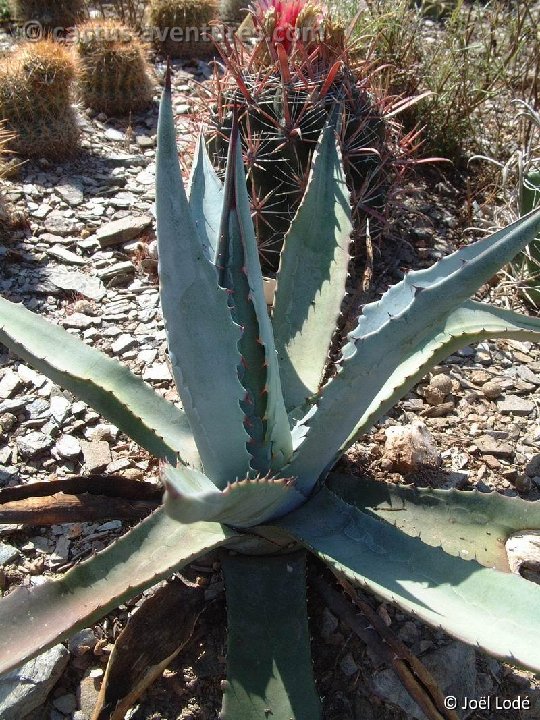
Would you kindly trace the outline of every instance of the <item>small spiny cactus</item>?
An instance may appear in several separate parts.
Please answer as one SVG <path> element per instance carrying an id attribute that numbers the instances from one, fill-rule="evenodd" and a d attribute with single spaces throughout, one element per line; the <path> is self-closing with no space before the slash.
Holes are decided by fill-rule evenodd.
<path id="1" fill-rule="evenodd" d="M 57 28 L 65 28 L 72 27 L 84 17 L 86 12 L 86 6 L 84 0 L 12 0 L 13 10 L 14 15 L 17 20 L 22 22 L 37 21 L 44 27 L 48 29 Z"/>
<path id="2" fill-rule="evenodd" d="M 218 8 L 215 0 L 151 0 L 149 8 L 150 24 L 159 30 L 159 40 L 161 49 L 164 54 L 171 57 L 180 58 L 207 56 L 213 52 L 213 45 L 207 34 L 209 30 L 209 23 L 218 17 Z"/>
<path id="3" fill-rule="evenodd" d="M 7 129 L 15 136 L 8 147 L 23 157 L 36 157 L 59 161 L 72 157 L 78 149 L 79 131 L 75 114 L 71 105 L 72 87 L 75 76 L 75 63 L 70 51 L 50 40 L 41 41 L 24 45 L 13 55 L 0 61 L 0 117 L 5 119 Z"/>
<path id="4" fill-rule="evenodd" d="M 152 102 L 154 84 L 152 78 L 152 72 L 145 55 L 147 50 L 131 29 L 119 22 L 113 20 L 101 21 L 87 22 L 78 28 L 77 47 L 79 59 L 78 75 L 80 92 L 85 105 L 97 111 L 119 116 L 146 109 Z"/>

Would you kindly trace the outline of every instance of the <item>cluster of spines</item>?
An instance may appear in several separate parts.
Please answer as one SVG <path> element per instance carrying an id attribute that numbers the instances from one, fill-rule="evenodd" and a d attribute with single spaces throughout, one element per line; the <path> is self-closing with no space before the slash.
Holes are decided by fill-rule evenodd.
<path id="1" fill-rule="evenodd" d="M 388 98 L 379 98 L 370 90 L 368 78 L 360 79 L 343 60 L 338 60 L 328 67 L 316 54 L 288 64 L 281 58 L 273 65 L 263 70 L 254 66 L 253 59 L 246 56 L 245 50 L 236 43 L 227 46 L 223 55 L 228 70 L 224 78 L 216 77 L 215 105 L 209 134 L 210 148 L 217 167 L 223 169 L 232 126 L 233 108 L 238 110 L 253 215 L 265 270 L 275 271 L 284 236 L 301 201 L 309 172 L 313 150 L 330 112 L 337 104 L 342 114 L 340 137 L 345 170 L 350 191 L 355 231 L 363 241 L 366 232 L 365 221 L 369 217 L 371 238 L 376 242 L 386 228 L 394 196 L 393 184 L 402 180 L 407 155 L 415 138 L 402 137 L 398 123 L 386 121 L 385 114 L 391 107 Z"/>

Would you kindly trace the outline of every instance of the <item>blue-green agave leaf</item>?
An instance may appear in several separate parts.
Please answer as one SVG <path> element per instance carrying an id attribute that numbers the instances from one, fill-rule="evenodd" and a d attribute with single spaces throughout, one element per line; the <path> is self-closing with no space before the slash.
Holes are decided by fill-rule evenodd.
<path id="1" fill-rule="evenodd" d="M 321 707 L 313 677 L 306 601 L 305 552 L 299 552 L 266 558 L 227 555 L 222 561 L 226 590 L 228 630 L 227 663 L 227 679 L 224 685 L 223 707 L 220 716 L 221 720 L 270 720 L 274 718 L 278 720 L 321 720 Z"/>
<path id="2" fill-rule="evenodd" d="M 236 537 L 234 532 L 215 523 L 197 523 L 189 526 L 181 525 L 168 517 L 161 508 L 107 548 L 90 559 L 79 564 L 57 579 L 32 588 L 21 586 L 0 600 L 0 623 L 2 627 L 0 638 L 0 673 L 6 672 L 83 628 L 95 622 L 120 604 L 177 571 L 200 556 Z"/>
<path id="3" fill-rule="evenodd" d="M 132 374 L 128 369 L 62 329 L 19 305 L 0 298 L 0 342 L 54 382 L 83 400 L 103 416 L 112 422 L 140 445 L 156 456 L 174 463 L 178 458 L 182 462 L 198 468 L 200 461 L 191 430 L 185 414 L 156 393 L 141 379 Z"/>
<path id="4" fill-rule="evenodd" d="M 499 315 L 497 310 L 478 304 L 464 303 L 470 295 L 536 233 L 540 225 L 540 212 L 536 212 L 494 235 L 443 259 L 431 269 L 409 274 L 406 279 L 387 292 L 380 301 L 366 307 L 355 331 L 349 334 L 349 341 L 344 347 L 338 372 L 322 390 L 319 398 L 307 421 L 303 421 L 305 437 L 289 466 L 283 470 L 286 475 L 300 477 L 299 488 L 304 491 L 314 479 L 331 467 L 344 449 L 353 442 L 358 432 L 365 430 L 377 419 L 433 365 L 460 346 L 482 338 L 521 333 L 521 337 L 536 337 L 537 324 L 529 318 L 512 315 Z M 297 428 L 294 435 L 302 435 Z"/>
<path id="5" fill-rule="evenodd" d="M 540 616 L 530 609 L 540 606 L 540 586 L 517 575 L 486 568 L 474 560 L 464 560 L 425 543 L 418 537 L 411 537 L 389 523 L 374 517 L 343 501 L 326 488 L 322 488 L 303 506 L 276 523 L 332 567 L 353 582 L 366 587 L 385 600 L 394 603 L 404 610 L 466 642 L 502 659 L 540 671 Z"/>
<path id="6" fill-rule="evenodd" d="M 285 237 L 277 279 L 277 286 L 272 318 L 284 395 L 288 411 L 303 404 L 308 397 L 316 393 L 322 381 L 345 290 L 350 255 L 349 248 L 352 226 L 349 193 L 333 122 L 329 122 L 323 130 L 315 151 L 307 188 L 296 215 Z"/>
<path id="7" fill-rule="evenodd" d="M 432 367 L 466 345 L 496 338 L 540 342 L 540 319 L 495 307 L 484 303 L 469 301 L 450 315 L 441 327 L 434 331 L 421 347 L 404 360 L 386 381 L 371 402 L 355 428 L 342 447 L 345 449 L 350 446 L 358 435 L 368 431 L 393 405 L 421 380 Z"/>
<path id="8" fill-rule="evenodd" d="M 195 158 L 188 186 L 188 194 L 190 210 L 201 240 L 206 257 L 213 263 L 215 263 L 224 195 L 223 186 L 212 165 L 207 151 L 203 133 L 201 130 L 195 153 Z"/>
<path id="9" fill-rule="evenodd" d="M 246 479 L 232 483 L 223 490 L 218 490 L 204 474 L 192 469 L 165 465 L 162 471 L 162 477 L 166 490 L 164 501 L 164 507 L 167 515 L 184 524 L 201 521 L 218 522 L 240 528 L 248 528 L 268 521 L 275 516 L 282 514 L 284 507 L 300 504 L 306 498 L 295 490 L 291 480 L 270 478 Z"/>
<path id="10" fill-rule="evenodd" d="M 292 454 L 292 441 L 281 388 L 278 362 L 272 329 L 265 300 L 262 276 L 246 185 L 239 134 L 236 123 L 231 137 L 225 182 L 225 196 L 220 241 L 216 263 L 219 271 L 220 283 L 230 291 L 230 303 L 234 318 L 242 326 L 243 332 L 239 347 L 242 357 L 241 379 L 246 391 L 246 397 L 242 407 L 246 414 L 246 426 L 252 440 L 248 448 L 253 457 L 253 469 L 260 474 L 281 468 Z"/>
<path id="11" fill-rule="evenodd" d="M 331 472 L 327 480 L 327 486 L 344 501 L 371 515 L 381 518 L 412 537 L 421 537 L 423 542 L 435 547 L 440 546 L 444 551 L 467 560 L 474 559 L 482 565 L 506 572 L 510 570 L 505 544 L 510 535 L 528 530 L 540 530 L 540 501 L 532 502 L 516 497 L 504 496 L 496 492 L 486 493 L 475 490 L 459 491 L 455 489 L 446 490 L 387 484 L 365 478 Z"/>
<path id="12" fill-rule="evenodd" d="M 238 378 L 240 329 L 232 320 L 225 291 L 218 286 L 216 270 L 206 256 L 188 205 L 179 165 L 169 82 L 161 103 L 158 132 L 156 208 L 161 299 L 173 372 L 182 402 L 195 438 L 205 473 L 220 487 L 248 473 L 250 459 L 246 447 L 248 436 L 243 427 L 244 414 L 240 406 L 245 392 Z"/>

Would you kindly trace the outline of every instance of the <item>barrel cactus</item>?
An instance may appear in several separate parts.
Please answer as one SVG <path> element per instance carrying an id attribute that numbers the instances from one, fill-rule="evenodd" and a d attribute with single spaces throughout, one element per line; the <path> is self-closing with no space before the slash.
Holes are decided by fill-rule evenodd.
<path id="1" fill-rule="evenodd" d="M 77 28 L 78 74 L 80 92 L 85 105 L 99 112 L 103 112 L 109 115 L 120 116 L 147 109 L 153 98 L 153 86 L 152 71 L 146 56 L 147 49 L 138 38 L 134 30 L 116 20 L 95 20 L 83 24 Z"/>
<path id="2" fill-rule="evenodd" d="M 50 378 L 88 402 L 142 446 L 159 457 L 165 493 L 164 506 L 103 551 L 54 580 L 32 588 L 21 587 L 0 599 L 0 671 L 9 670 L 198 558 L 221 547 L 228 611 L 227 678 L 225 682 L 221 720 L 316 720 L 322 713 L 312 671 L 306 606 L 305 562 L 308 551 L 329 565 L 337 576 L 372 589 L 378 596 L 472 644 L 509 661 L 539 671 L 540 587 L 508 571 L 503 542 L 516 531 L 540 529 L 540 505 L 493 494 L 396 488 L 333 472 L 337 459 L 436 363 L 465 344 L 493 337 L 540 340 L 540 320 L 468 299 L 540 231 L 540 210 L 406 278 L 363 311 L 328 382 L 323 383 L 329 348 L 345 290 L 352 223 L 345 172 L 336 138 L 338 118 L 328 119 L 317 142 L 304 196 L 285 237 L 272 313 L 268 314 L 243 165 L 238 125 L 233 124 L 224 186 L 214 172 L 203 142 L 199 144 L 187 197 L 178 160 L 170 83 L 165 88 L 159 119 L 156 200 L 161 297 L 172 367 L 183 409 L 167 401 L 116 362 L 8 299 L 0 299 L 0 341 Z M 154 662 L 141 683 L 115 704 L 123 713 L 150 679 L 163 671 L 171 653 L 150 635 Z M 125 628 L 148 621 L 145 608 L 161 611 L 147 599 Z M 177 627 L 188 610 L 181 604 L 162 623 Z M 148 632 L 139 632 L 129 642 L 148 644 Z M 100 700 L 115 691 L 106 679 Z M 121 662 L 120 653 L 113 653 L 110 663 Z"/>
<path id="3" fill-rule="evenodd" d="M 151 24 L 157 31 L 156 38 L 164 55 L 175 58 L 182 58 L 205 57 L 212 53 L 213 47 L 209 34 L 210 27 L 209 23 L 218 17 L 218 8 L 216 0 L 151 0 L 149 6 L 149 15 Z"/>
<path id="4" fill-rule="evenodd" d="M 225 75 L 216 79 L 215 102 L 209 129 L 210 152 L 217 169 L 224 167 L 231 132 L 233 112 L 238 112 L 252 208 L 264 271 L 276 271 L 285 234 L 298 208 L 306 186 L 312 156 L 320 133 L 331 113 L 340 115 L 340 146 L 350 193 L 356 253 L 362 254 L 368 219 L 370 235 L 374 243 L 378 242 L 391 210 L 392 187 L 399 177 L 396 162 L 404 158 L 405 148 L 398 125 L 385 117 L 387 99 L 376 95 L 370 86 L 367 76 L 357 71 L 348 60 L 344 29 L 320 5 L 304 0 L 257 0 L 250 8 L 250 19 L 257 36 L 254 49 L 239 40 L 222 48 Z"/>
<path id="5" fill-rule="evenodd" d="M 75 62 L 70 51 L 52 40 L 47 39 L 34 43 L 26 43 L 10 56 L 0 59 L 0 118 L 5 119 L 7 129 L 14 135 L 9 147 L 23 157 L 34 157 L 60 161 L 74 156 L 79 148 L 80 131 L 72 105 L 75 74 Z"/>
<path id="6" fill-rule="evenodd" d="M 38 22 L 46 29 L 66 29 L 71 27 L 85 17 L 86 13 L 86 3 L 82 0 L 12 0 L 13 10 L 14 17 L 19 21 L 24 22 L 29 22 L 33 21 Z"/>

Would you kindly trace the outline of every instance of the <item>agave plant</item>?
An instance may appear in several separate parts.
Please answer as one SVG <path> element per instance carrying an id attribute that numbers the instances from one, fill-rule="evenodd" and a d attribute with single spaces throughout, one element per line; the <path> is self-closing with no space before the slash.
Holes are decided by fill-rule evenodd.
<path id="1" fill-rule="evenodd" d="M 540 230 L 540 210 L 493 235 L 461 249 L 429 269 L 413 272 L 364 311 L 343 349 L 338 366 L 323 385 L 328 354 L 345 289 L 351 221 L 349 197 L 334 126 L 328 122 L 319 139 L 305 196 L 286 236 L 271 316 L 267 311 L 237 127 L 233 131 L 224 186 L 219 185 L 202 142 L 198 146 L 188 199 L 183 186 L 177 151 L 169 81 L 162 102 L 158 131 L 157 208 L 161 297 L 173 370 L 183 409 L 164 400 L 123 367 L 16 304 L 0 299 L 0 341 L 57 383 L 79 396 L 162 461 L 162 478 L 166 489 L 163 506 L 108 548 L 54 580 L 31 589 L 19 587 L 0 601 L 0 668 L 3 673 L 99 618 L 110 610 L 216 548 L 222 548 L 228 612 L 227 676 L 221 715 L 222 720 L 316 720 L 322 713 L 312 670 L 306 603 L 305 563 L 307 552 L 326 562 L 335 573 L 499 658 L 540 671 L 539 587 L 508 571 L 503 542 L 516 531 L 540 528 L 540 505 L 493 494 L 397 489 L 330 472 L 340 456 L 436 363 L 462 345 L 492 337 L 538 340 L 540 320 L 472 301 L 468 298 Z"/>

